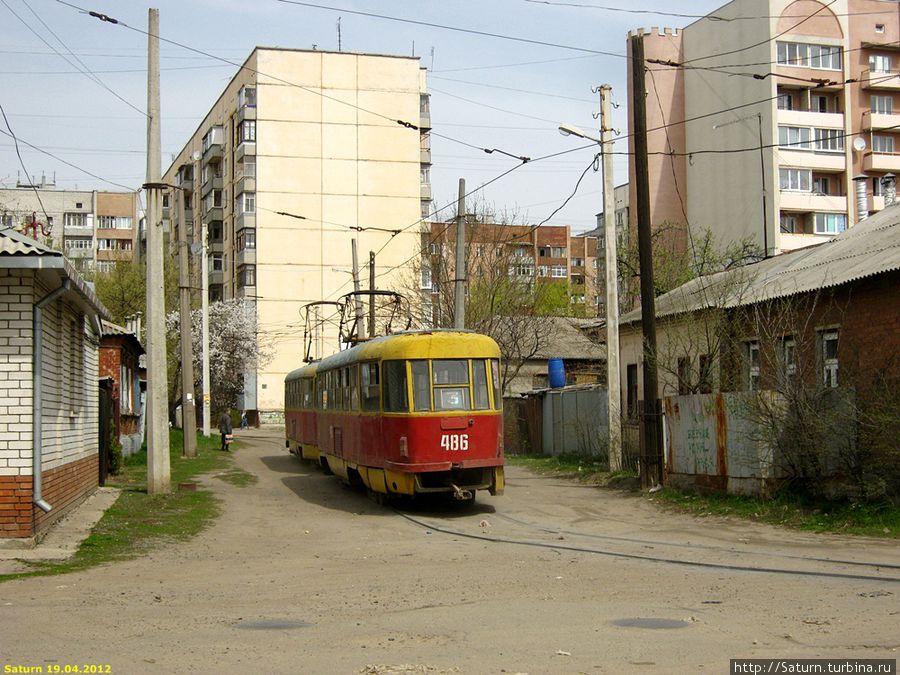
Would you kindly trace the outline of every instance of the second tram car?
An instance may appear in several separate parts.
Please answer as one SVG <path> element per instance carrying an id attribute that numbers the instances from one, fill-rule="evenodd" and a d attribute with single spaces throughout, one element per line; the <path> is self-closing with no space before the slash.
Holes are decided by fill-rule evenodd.
<path id="1" fill-rule="evenodd" d="M 285 380 L 286 443 L 290 451 L 306 459 L 316 459 L 346 482 L 362 484 L 377 496 L 446 492 L 461 500 L 474 499 L 475 491 L 485 489 L 500 495 L 504 489 L 503 429 L 499 366 L 499 348 L 492 338 L 471 332 L 437 330 L 401 333 L 377 338 L 290 373 Z"/>

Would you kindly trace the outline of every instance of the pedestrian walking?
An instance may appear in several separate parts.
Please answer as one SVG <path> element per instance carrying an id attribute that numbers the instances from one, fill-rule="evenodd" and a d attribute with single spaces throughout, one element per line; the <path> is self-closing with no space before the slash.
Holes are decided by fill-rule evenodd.
<path id="1" fill-rule="evenodd" d="M 226 411 L 222 413 L 219 422 L 219 430 L 221 435 L 222 451 L 229 451 L 229 445 L 232 441 L 233 437 L 233 429 L 230 414 Z"/>
<path id="2" fill-rule="evenodd" d="M 249 422 L 246 410 L 242 410 L 240 422 L 240 428 L 242 429 L 249 428 Z"/>

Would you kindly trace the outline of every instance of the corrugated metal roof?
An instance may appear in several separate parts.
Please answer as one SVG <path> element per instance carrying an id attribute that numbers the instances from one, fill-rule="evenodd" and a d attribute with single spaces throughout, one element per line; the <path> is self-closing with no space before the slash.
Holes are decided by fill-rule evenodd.
<path id="1" fill-rule="evenodd" d="M 598 360 L 605 359 L 606 355 L 605 345 L 593 341 L 579 328 L 581 320 L 564 317 L 536 317 L 534 321 L 551 322 L 552 330 L 538 353 L 534 358 L 541 359 L 553 358 Z"/>
<path id="2" fill-rule="evenodd" d="M 103 337 L 112 336 L 119 336 L 127 338 L 133 341 L 136 345 L 140 353 L 143 354 L 144 350 L 143 346 L 137 336 L 131 331 L 121 326 L 105 320 L 101 320 L 102 334 Z"/>
<path id="3" fill-rule="evenodd" d="M 858 280 L 900 269 L 900 206 L 892 206 L 878 213 L 832 239 L 817 245 L 782 254 L 750 265 L 694 279 L 656 299 L 656 315 L 661 317 L 713 307 L 730 308 L 838 286 Z M 620 323 L 631 323 L 640 320 L 640 308 L 623 315 Z"/>
<path id="4" fill-rule="evenodd" d="M 0 255 L 46 255 L 62 257 L 62 252 L 55 251 L 29 237 L 11 229 L 0 229 Z"/>

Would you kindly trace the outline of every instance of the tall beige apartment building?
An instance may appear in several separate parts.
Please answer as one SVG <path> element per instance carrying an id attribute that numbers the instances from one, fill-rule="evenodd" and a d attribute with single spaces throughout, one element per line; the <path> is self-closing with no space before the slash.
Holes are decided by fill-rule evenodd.
<path id="1" fill-rule="evenodd" d="M 284 375 L 302 364 L 305 348 L 301 308 L 307 303 L 337 299 L 351 290 L 352 238 L 357 238 L 365 289 L 369 251 L 376 251 L 377 288 L 391 288 L 418 254 L 422 218 L 431 212 L 429 99 L 419 58 L 258 47 L 248 57 L 164 175 L 164 181 L 179 188 L 172 193 L 167 214 L 174 228 L 185 226 L 195 241 L 201 241 L 201 224 L 206 226 L 210 300 L 245 298 L 255 306 L 260 329 L 257 341 L 273 358 L 254 373 L 244 373 L 245 392 L 241 407 L 264 413 L 282 411 Z M 338 350 L 337 324 L 325 324 L 321 357 Z"/>
<path id="2" fill-rule="evenodd" d="M 655 29 L 643 34 L 646 58 L 683 64 L 680 68 L 648 63 L 646 82 L 652 226 L 689 223 L 693 233 L 709 227 L 723 244 L 750 237 L 771 255 L 824 241 L 884 207 L 885 186 L 890 187 L 892 174 L 900 172 L 900 4 L 894 0 L 766 0 L 734 0 L 681 30 Z M 685 229 L 670 230 L 681 246 L 691 245 Z M 632 195 L 631 218 L 635 218 L 635 203 Z"/>

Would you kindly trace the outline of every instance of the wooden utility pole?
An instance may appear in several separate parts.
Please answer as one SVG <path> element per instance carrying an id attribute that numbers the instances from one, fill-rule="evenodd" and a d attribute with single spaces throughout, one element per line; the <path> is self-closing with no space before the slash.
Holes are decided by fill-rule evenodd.
<path id="1" fill-rule="evenodd" d="M 185 197 L 182 191 L 179 201 L 178 251 L 179 255 L 179 302 L 182 390 L 182 406 L 183 456 L 189 458 L 197 457 L 196 421 L 196 406 L 194 394 L 194 382 L 192 328 L 190 293 L 189 248 L 186 218 Z"/>
<path id="2" fill-rule="evenodd" d="M 643 35 L 632 35 L 631 40 L 633 107 L 634 151 L 640 280 L 641 311 L 643 340 L 643 406 L 642 417 L 644 442 L 641 465 L 641 482 L 643 487 L 650 487 L 663 482 L 664 469 L 659 429 L 660 415 L 658 398 L 657 357 L 652 251 L 652 234 L 650 218 L 649 179 L 646 104 L 645 65 Z"/>
<path id="3" fill-rule="evenodd" d="M 170 492 L 170 459 L 169 455 L 167 365 L 165 330 L 163 230 L 161 215 L 161 196 L 166 186 L 160 183 L 161 167 L 159 69 L 159 10 L 150 8 L 148 20 L 148 82 L 147 183 L 143 186 L 147 196 L 146 230 L 147 234 L 147 276 L 146 293 L 147 315 L 147 386 L 148 424 L 147 429 L 148 463 L 147 489 L 150 495 Z"/>
<path id="4" fill-rule="evenodd" d="M 376 286 L 375 273 L 375 253 L 370 250 L 369 259 L 369 288 L 372 293 L 370 293 L 369 302 L 369 320 L 368 333 L 370 339 L 375 337 L 375 296 L 374 291 Z"/>
<path id="5" fill-rule="evenodd" d="M 201 339 L 202 359 L 203 423 L 203 435 L 208 438 L 211 434 L 211 385 L 209 350 L 209 293 L 208 227 L 206 219 L 201 219 L 201 243 L 202 247 L 201 260 Z"/>
<path id="6" fill-rule="evenodd" d="M 613 163 L 613 142 L 611 111 L 611 85 L 605 84 L 600 87 L 601 141 L 603 176 L 606 311 L 608 416 L 608 455 L 611 470 L 615 471 L 623 469 L 621 414 L 621 392 L 619 354 L 619 317 L 618 294 L 617 235 L 615 219 L 615 205 Z"/>
<path id="7" fill-rule="evenodd" d="M 460 177 L 459 182 L 457 217 L 454 280 L 454 328 L 461 330 L 465 328 L 465 295 L 466 273 L 465 240 L 465 227 L 466 223 L 465 204 L 465 179 Z"/>

